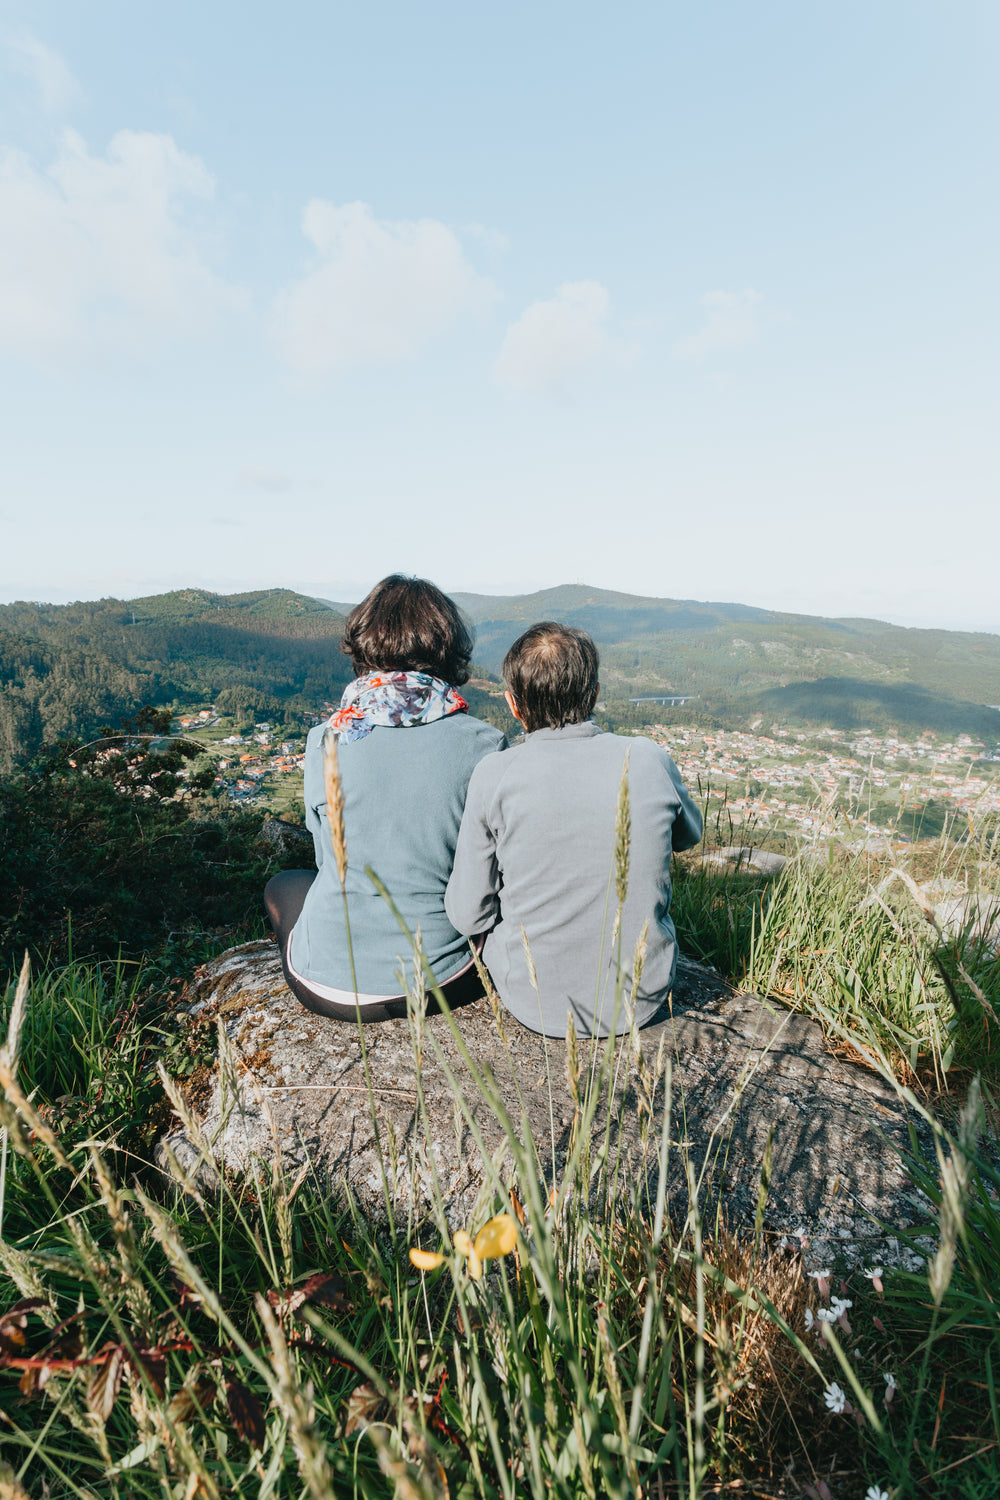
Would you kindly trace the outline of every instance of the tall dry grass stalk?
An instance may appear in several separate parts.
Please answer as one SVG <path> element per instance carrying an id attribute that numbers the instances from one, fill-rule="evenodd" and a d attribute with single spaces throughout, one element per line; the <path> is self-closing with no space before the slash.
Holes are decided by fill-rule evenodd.
<path id="1" fill-rule="evenodd" d="M 345 930 L 355 999 L 358 1036 L 377 1150 L 382 1167 L 383 1195 L 389 1222 L 394 1224 L 394 1216 L 381 1145 L 381 1134 L 375 1101 L 361 1006 L 357 1003 L 358 987 L 346 884 L 348 861 L 345 822 L 345 801 L 339 765 L 337 732 L 328 727 L 323 736 L 324 789 L 329 834 L 342 895 Z"/>
<path id="2" fill-rule="evenodd" d="M 959 1238 L 965 1232 L 966 1214 L 970 1183 L 971 1161 L 975 1153 L 982 1124 L 982 1101 L 980 1081 L 978 1075 L 973 1081 L 960 1115 L 956 1141 L 946 1158 L 939 1148 L 941 1198 L 939 1216 L 939 1246 L 928 1271 L 928 1280 L 935 1306 L 939 1308 L 952 1279 Z"/>
<path id="3" fill-rule="evenodd" d="M 339 770 L 338 739 L 336 731 L 328 728 L 323 735 L 323 759 L 325 799 L 329 834 L 339 879 L 342 889 L 346 888 L 347 854 L 344 814 L 344 798 L 342 782 Z"/>
<path id="4" fill-rule="evenodd" d="M 27 1009 L 27 1003 L 30 984 L 30 955 L 25 951 L 10 1015 L 7 1038 L 0 1050 L 0 1067 L 8 1071 L 12 1077 L 16 1077 L 20 1050 L 20 1041 Z M 0 1128 L 0 1234 L 2 1234 L 6 1189 L 8 1146 L 8 1128 L 4 1123 Z"/>
<path id="5" fill-rule="evenodd" d="M 301 1479 L 311 1500 L 331 1500 L 336 1493 L 334 1474 L 326 1458 L 325 1446 L 315 1429 L 316 1414 L 311 1383 L 301 1384 L 281 1326 L 265 1299 L 257 1296 L 256 1309 L 269 1343 L 272 1357 L 272 1391 L 275 1402 L 287 1423 L 298 1461 Z"/>
<path id="6" fill-rule="evenodd" d="M 619 907 L 624 906 L 627 897 L 631 839 L 631 819 L 629 781 L 629 764 L 631 747 L 627 747 L 625 754 L 616 807 L 614 851 L 614 865 L 616 894 Z"/>

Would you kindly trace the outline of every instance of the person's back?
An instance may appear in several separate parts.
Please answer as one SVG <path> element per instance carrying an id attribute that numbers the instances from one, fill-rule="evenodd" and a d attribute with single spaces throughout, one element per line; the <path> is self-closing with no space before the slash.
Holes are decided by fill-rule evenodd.
<path id="1" fill-rule="evenodd" d="M 523 743 L 485 758 L 473 772 L 445 907 L 456 929 L 471 934 L 489 931 L 483 955 L 504 1005 L 526 1026 L 553 1036 L 564 1036 L 570 1013 L 578 1030 L 589 1035 L 626 1030 L 634 953 L 645 928 L 645 958 L 633 1009 L 639 1026 L 653 1018 L 673 983 L 676 949 L 670 910 L 670 859 L 672 851 L 689 847 L 701 838 L 702 822 L 669 755 L 650 740 L 604 734 L 590 718 L 597 691 L 597 653 L 584 633 L 545 623 L 516 641 L 503 668 L 510 703 L 529 731 Z M 627 774 L 631 836 L 628 842 L 627 893 L 616 937 L 616 819 L 623 774 Z"/>
<path id="2" fill-rule="evenodd" d="M 463 712 L 410 726 L 376 727 L 363 738 L 339 746 L 337 759 L 344 800 L 347 860 L 346 885 L 352 937 L 349 947 L 339 877 L 333 856 L 327 818 L 323 755 L 324 725 L 311 730 L 307 741 L 304 792 L 307 825 L 313 834 L 318 874 L 307 895 L 292 936 L 290 955 L 295 970 L 304 980 L 351 992 L 355 977 L 360 994 L 391 996 L 400 992 L 398 968 L 409 947 L 395 914 L 365 872 L 368 867 L 379 877 L 411 932 L 421 931 L 424 953 L 441 984 L 469 963 L 468 941 L 457 933 L 444 911 L 444 889 L 454 856 L 468 782 L 476 764 L 505 741 L 501 731 Z"/>
<path id="3" fill-rule="evenodd" d="M 406 1012 L 402 971 L 412 973 L 413 950 L 395 914 L 366 871 L 378 875 L 412 935 L 419 932 L 437 983 L 447 986 L 450 1005 L 466 1004 L 481 992 L 467 941 L 453 928 L 444 910 L 444 892 L 451 870 L 467 786 L 476 762 L 507 742 L 501 731 L 472 717 L 456 686 L 467 680 L 473 640 L 453 601 L 426 580 L 390 574 L 349 614 L 341 644 L 358 674 L 345 690 L 338 710 L 307 736 L 304 795 L 307 826 L 313 836 L 317 871 L 281 871 L 265 887 L 265 905 L 280 945 L 286 982 L 306 1009 L 337 1019 L 383 1020 Z M 330 797 L 341 804 L 334 811 L 335 829 L 327 823 Z"/>

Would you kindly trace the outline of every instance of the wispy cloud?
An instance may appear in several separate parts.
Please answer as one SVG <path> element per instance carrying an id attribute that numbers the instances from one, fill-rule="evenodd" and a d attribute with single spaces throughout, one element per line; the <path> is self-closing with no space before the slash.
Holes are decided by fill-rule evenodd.
<path id="1" fill-rule="evenodd" d="M 304 376 L 318 376 L 349 366 L 392 363 L 413 358 L 428 342 L 463 315 L 484 311 L 497 295 L 491 280 L 478 274 L 467 259 L 459 238 L 448 226 L 436 220 L 394 221 L 376 219 L 370 206 L 360 201 L 339 205 L 316 198 L 305 209 L 301 228 L 318 256 L 314 268 L 279 294 L 274 308 L 274 333 L 282 357 Z"/>
<path id="2" fill-rule="evenodd" d="M 292 487 L 291 477 L 281 472 L 274 471 L 255 465 L 247 465 L 239 470 L 238 481 L 241 487 L 272 492 L 284 492 Z"/>
<path id="3" fill-rule="evenodd" d="M 200 234 L 190 214 L 191 204 L 213 198 L 216 183 L 202 160 L 181 150 L 170 135 L 122 130 L 113 137 L 104 156 L 91 154 L 78 133 L 66 131 L 54 160 L 43 171 L 21 151 L 0 150 L 0 345 L 31 357 L 44 358 L 54 350 L 91 343 L 143 346 L 151 336 L 168 337 L 202 330 L 220 310 L 240 305 L 239 295 L 211 270 L 202 252 Z"/>
<path id="4" fill-rule="evenodd" d="M 755 339 L 760 329 L 764 296 L 751 288 L 737 292 L 721 290 L 708 292 L 701 300 L 706 311 L 703 326 L 694 333 L 678 339 L 673 346 L 673 352 L 677 357 L 701 360 L 716 351 L 743 347 Z"/>
<path id="5" fill-rule="evenodd" d="M 82 97 L 82 90 L 65 61 L 59 54 L 27 32 L 18 36 L 3 38 L 2 47 L 14 68 L 29 80 L 35 87 L 41 107 L 47 115 L 62 115 Z"/>
<path id="6" fill-rule="evenodd" d="M 462 235 L 480 242 L 487 251 L 495 255 L 506 254 L 510 248 L 510 242 L 508 236 L 498 229 L 485 226 L 477 222 L 471 222 L 462 225 L 460 231 Z"/>
<path id="7" fill-rule="evenodd" d="M 626 362 L 635 351 L 608 332 L 609 293 L 598 281 L 580 281 L 561 284 L 551 299 L 534 301 L 508 329 L 493 368 L 498 381 L 527 391 L 564 385 L 607 364 Z"/>

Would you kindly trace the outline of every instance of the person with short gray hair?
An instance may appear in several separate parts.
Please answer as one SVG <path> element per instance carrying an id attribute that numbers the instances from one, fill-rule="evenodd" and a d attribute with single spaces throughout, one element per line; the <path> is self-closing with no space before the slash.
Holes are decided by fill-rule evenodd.
<path id="1" fill-rule="evenodd" d="M 487 934 L 482 954 L 503 1005 L 527 1028 L 554 1037 L 565 1037 L 570 1015 L 578 1032 L 599 1037 L 628 1030 L 630 1006 L 640 1027 L 656 1018 L 672 987 L 676 962 L 675 932 L 670 913 L 672 853 L 695 845 L 702 836 L 702 819 L 668 753 L 649 739 L 604 733 L 592 719 L 598 691 L 598 652 L 589 634 L 554 622 L 542 622 L 525 631 L 510 648 L 503 665 L 507 704 L 527 731 L 521 743 L 483 757 L 472 772 L 444 907 L 453 926 L 468 936 Z M 614 865 L 616 814 L 623 774 L 627 774 L 631 823 L 627 892 L 622 913 L 620 946 L 611 939 L 617 901 Z M 634 950 L 646 928 L 645 958 L 637 994 L 629 996 Z"/>

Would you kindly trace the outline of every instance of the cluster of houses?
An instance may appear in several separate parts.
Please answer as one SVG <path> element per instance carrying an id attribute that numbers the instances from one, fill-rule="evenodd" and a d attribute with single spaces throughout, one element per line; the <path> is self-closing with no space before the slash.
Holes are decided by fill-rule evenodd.
<path id="1" fill-rule="evenodd" d="M 263 801 L 268 781 L 302 771 L 303 757 L 301 742 L 288 739 L 275 748 L 273 726 L 267 721 L 254 724 L 252 732 L 247 734 L 230 733 L 214 741 L 224 752 L 216 761 L 217 775 L 214 783 L 217 790 L 226 794 L 231 802 L 244 805 Z M 221 720 L 213 707 L 182 715 L 177 722 L 179 729 L 188 732 L 218 726 Z"/>
<path id="2" fill-rule="evenodd" d="M 217 722 L 214 706 L 210 708 L 201 710 L 195 714 L 182 717 L 179 721 L 180 729 L 188 730 L 208 727 Z"/>
<path id="3" fill-rule="evenodd" d="M 276 753 L 269 753 L 269 744 L 261 750 L 246 752 L 231 759 L 220 759 L 217 766 L 221 772 L 236 767 L 240 774 L 234 782 L 229 783 L 228 795 L 233 802 L 244 803 L 260 800 L 264 789 L 263 784 L 267 778 L 297 773 L 301 774 L 304 762 L 304 755 L 293 741 L 284 741 Z M 226 785 L 226 778 L 221 776 L 216 781 L 217 786 Z"/>
<path id="4" fill-rule="evenodd" d="M 947 799 L 956 810 L 974 817 L 1000 813 L 1000 774 L 994 779 L 980 769 L 988 763 L 983 744 L 964 734 L 952 742 L 939 742 L 927 732 L 911 742 L 892 736 L 878 736 L 866 730 L 852 734 L 827 728 L 810 734 L 773 725 L 770 734 L 719 731 L 708 734 L 697 729 L 658 725 L 647 731 L 668 749 L 689 786 L 708 798 L 723 799 L 734 822 L 752 819 L 768 825 L 791 824 L 814 837 L 832 833 L 844 814 L 836 809 L 839 800 L 857 805 L 877 791 L 881 800 L 897 795 L 912 810 L 932 798 Z M 851 825 L 858 831 L 875 835 L 886 831 L 860 817 Z"/>

